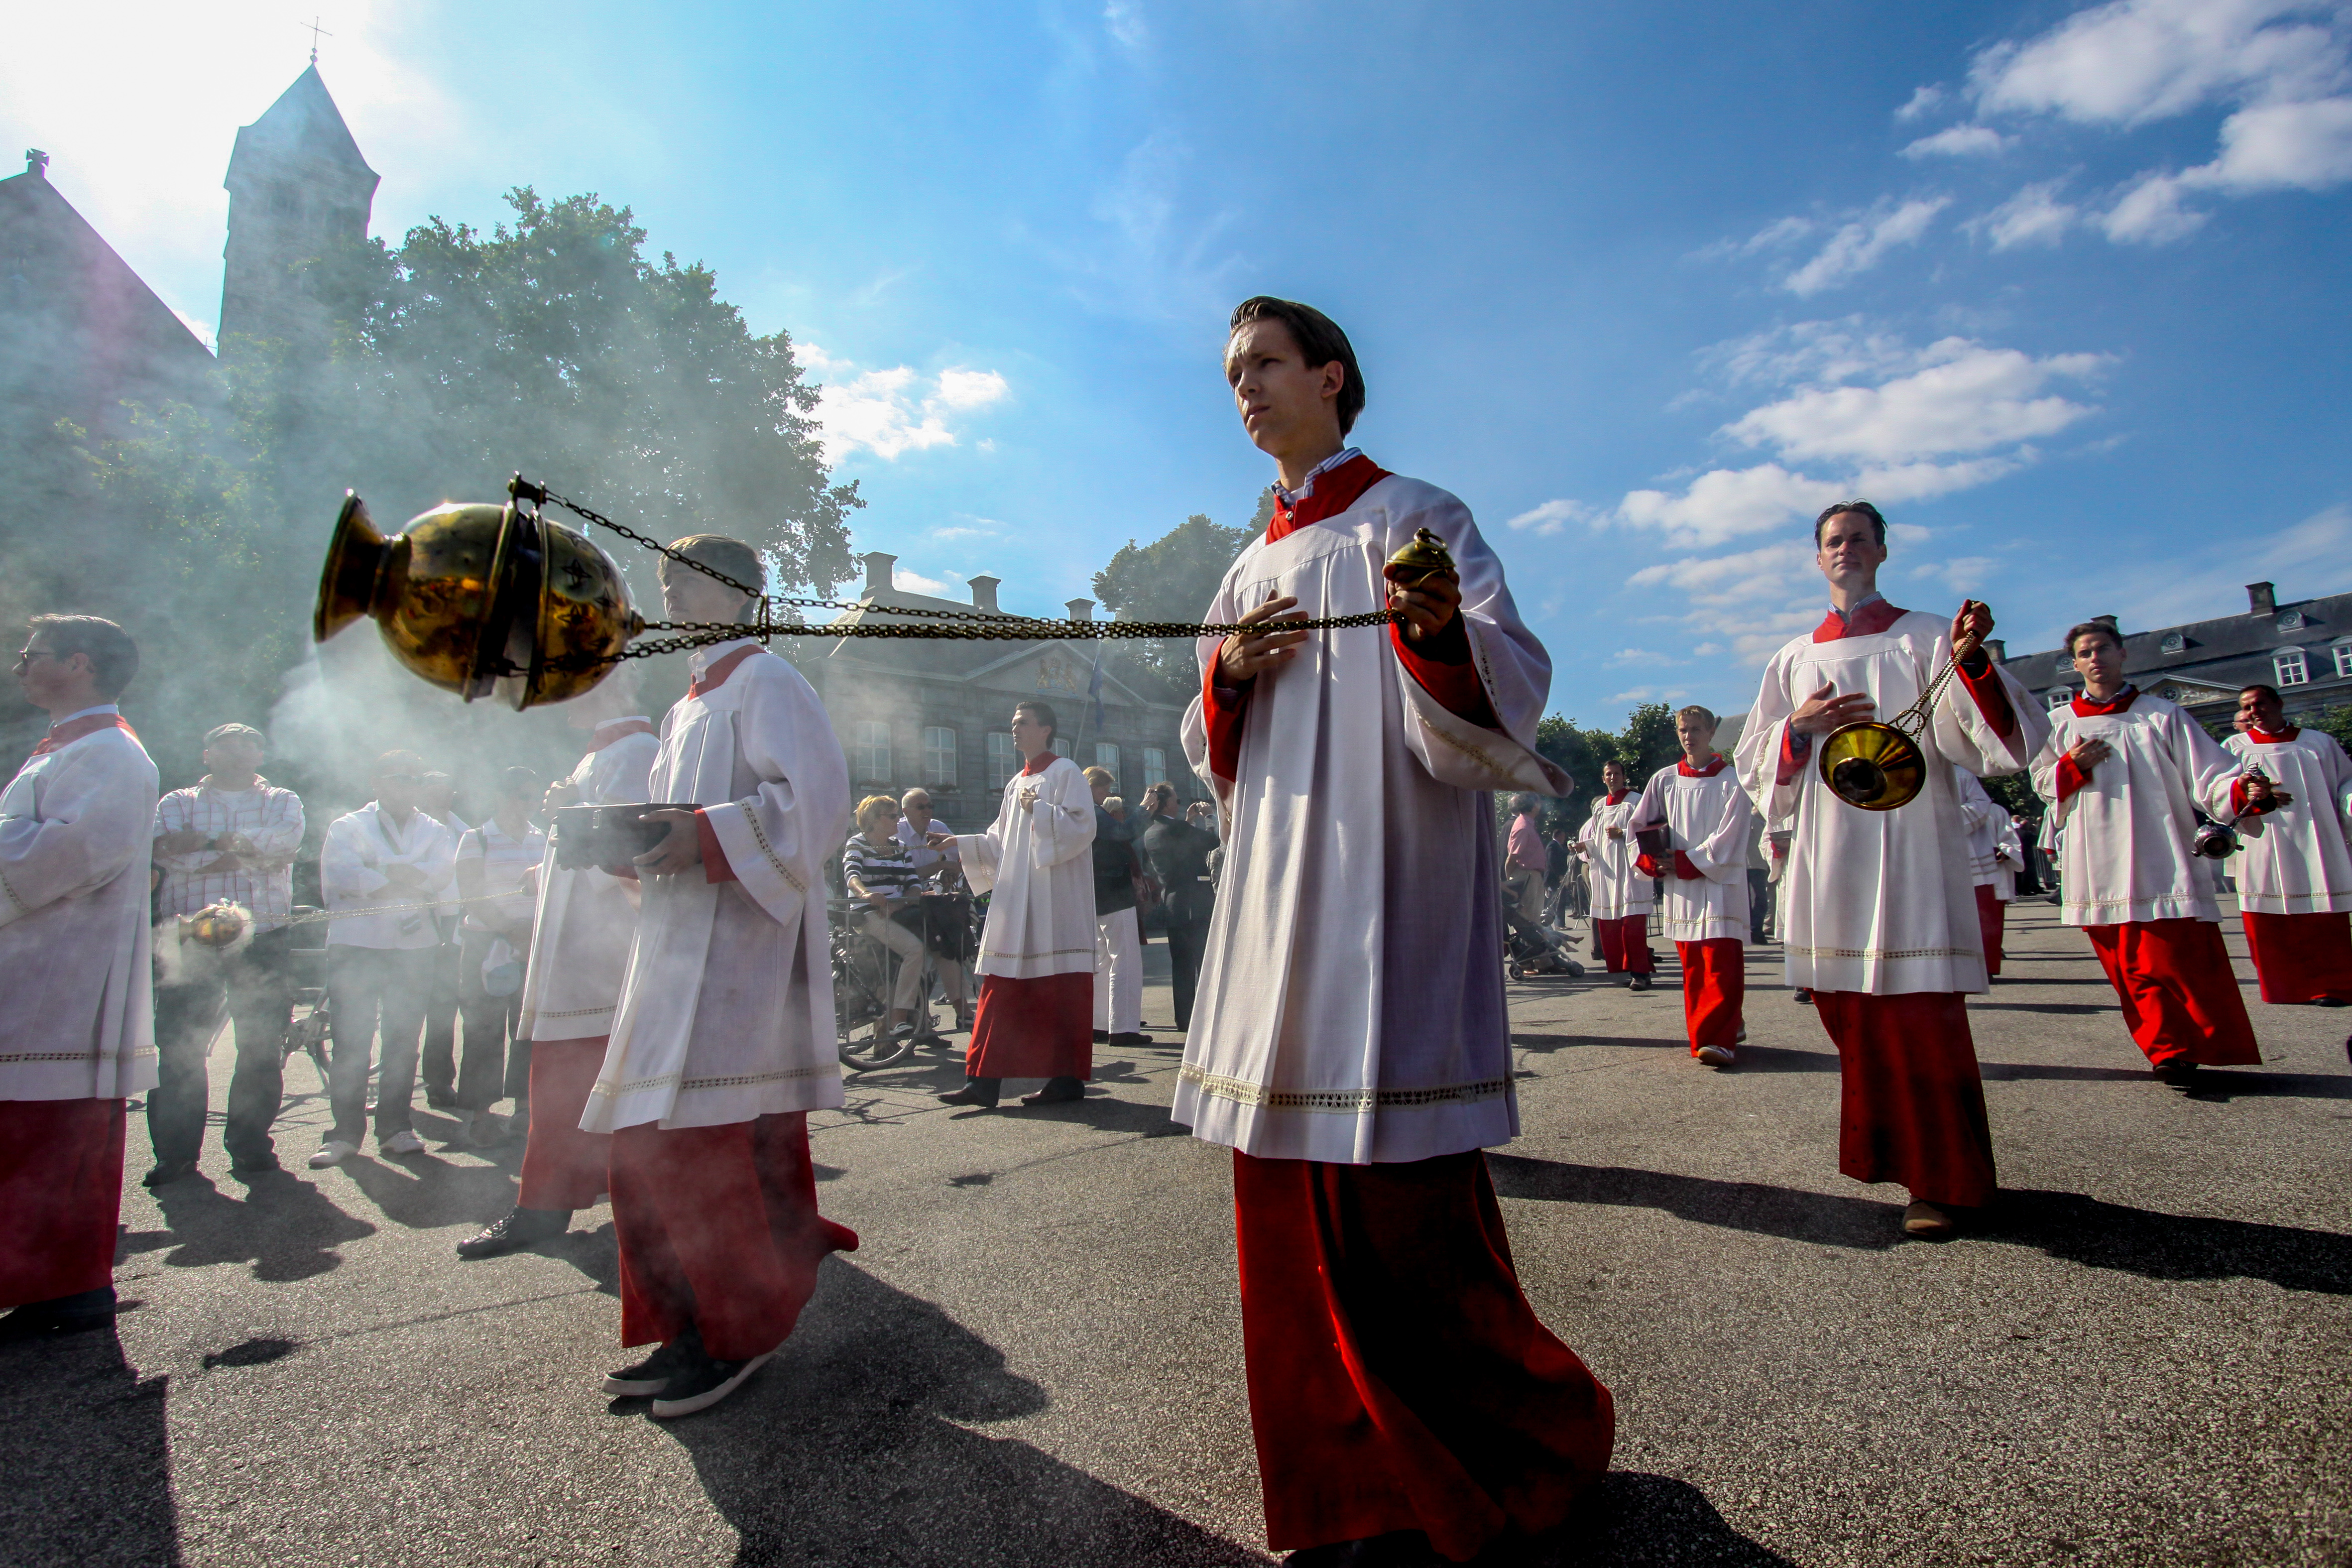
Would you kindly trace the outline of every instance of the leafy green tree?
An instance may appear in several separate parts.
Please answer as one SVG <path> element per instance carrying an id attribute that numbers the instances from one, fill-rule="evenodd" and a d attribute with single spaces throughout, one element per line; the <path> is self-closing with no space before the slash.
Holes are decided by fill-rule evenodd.
<path id="1" fill-rule="evenodd" d="M 1259 535 L 1271 510 L 1270 492 L 1250 527 L 1218 526 L 1205 514 L 1196 514 L 1147 545 L 1129 540 L 1091 580 L 1098 602 L 1123 620 L 1194 622 L 1203 615 L 1228 569 L 1249 542 Z M 1187 691 L 1198 682 L 1195 648 L 1189 642 L 1152 641 L 1122 645 L 1128 669 L 1139 670 L 1171 691 Z"/>

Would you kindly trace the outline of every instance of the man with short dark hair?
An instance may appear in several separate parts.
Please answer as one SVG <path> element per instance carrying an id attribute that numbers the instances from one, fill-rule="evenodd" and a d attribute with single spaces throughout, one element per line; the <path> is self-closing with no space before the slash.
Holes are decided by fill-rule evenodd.
<path id="1" fill-rule="evenodd" d="M 153 856 L 163 877 L 154 900 L 159 918 L 185 917 L 217 903 L 247 910 L 253 936 L 243 945 L 218 953 L 184 942 L 167 962 L 155 1000 L 160 1082 L 147 1097 L 147 1116 L 155 1164 L 143 1180 L 154 1187 L 195 1171 L 209 1104 L 207 1054 L 225 1009 L 235 1021 L 235 1058 L 223 1137 L 236 1173 L 250 1176 L 278 1169 L 270 1130 L 282 1102 L 283 1045 L 292 1009 L 291 867 L 306 828 L 299 797 L 262 779 L 263 736 L 249 726 L 230 722 L 207 732 L 202 755 L 208 773 L 196 785 L 163 795 L 153 816 Z"/>
<path id="2" fill-rule="evenodd" d="M 1549 656 L 1517 616 L 1500 563 L 1460 500 L 1431 485 L 1385 472 L 1346 439 L 1363 402 L 1363 382 L 1344 331 L 1310 306 L 1260 296 L 1233 312 L 1224 371 L 1244 431 L 1279 470 L 1272 522 L 1230 567 L 1203 619 L 1244 629 L 1198 646 L 1202 688 L 1184 723 L 1187 754 L 1215 792 L 1228 822 L 1215 913 L 1171 1115 L 1202 1140 L 1232 1147 L 1244 1357 L 1270 1545 L 1318 1563 L 1381 1562 L 1406 1545 L 1465 1561 L 1507 1531 L 1531 1534 L 1558 1524 L 1608 1467 L 1614 1415 L 1608 1393 L 1533 1311 L 1516 1276 L 1483 1150 L 1510 1142 L 1517 1124 L 1503 980 L 1503 914 L 1492 791 L 1563 792 L 1568 780 L 1533 747 L 1550 674 Z M 1451 565 L 1391 563 L 1424 530 L 1443 543 Z M 1297 622 L 1360 617 L 1375 624 L 1306 631 Z"/>
<path id="3" fill-rule="evenodd" d="M 2241 814 L 2244 849 L 2234 864 L 2242 921 L 2264 1003 L 2338 1006 L 2352 1003 L 2352 759 L 2328 731 L 2288 723 L 2278 690 L 2263 683 L 2242 688 L 2237 706 L 2237 732 L 2222 742 L 2250 775 L 2260 773 L 2276 785 L 2269 810 Z"/>
<path id="4" fill-rule="evenodd" d="M 2262 1059 L 2219 929 L 2218 875 L 2211 861 L 2193 852 L 2199 808 L 2225 824 L 2243 813 L 2259 816 L 2276 798 L 2258 773 L 2240 777 L 2241 763 L 2175 703 L 2138 690 L 2124 679 L 2124 647 L 2113 625 L 2095 620 L 2073 626 L 2063 645 L 2084 683 L 2084 691 L 2052 714 L 2052 732 L 2034 761 L 2033 781 L 2062 836 L 2062 921 L 2084 930 L 2117 994 L 2132 1034 L 2158 1077 L 2179 1087 L 2192 1083 L 2200 1067 L 2254 1065 Z"/>
<path id="5" fill-rule="evenodd" d="M 138 648 L 118 625 L 94 616 L 37 616 L 14 668 L 24 699 L 50 714 L 51 729 L 0 796 L 0 975 L 7 1005 L 0 1010 L 0 1307 L 15 1309 L 0 1323 L 0 1338 L 98 1330 L 110 1322 L 128 1097 L 155 1084 L 149 910 L 150 854 L 157 772 L 115 701 L 138 668 Z"/>
<path id="6" fill-rule="evenodd" d="M 1887 558 L 1885 521 L 1874 505 L 1859 500 L 1827 507 L 1815 520 L 1816 563 L 1831 592 L 1823 622 L 1772 656 L 1736 751 L 1739 777 L 1766 820 L 1792 829 L 1781 934 L 1788 983 L 1809 998 L 1841 1055 L 1840 1172 L 1861 1182 L 1898 1181 L 1910 1190 L 1903 1233 L 1929 1240 L 1952 1236 L 1960 1212 L 1989 1205 L 1997 1190 L 1991 1140 L 1964 997 L 1988 989 L 1971 876 L 1951 763 L 1983 776 L 2013 773 L 2029 763 L 2047 730 L 2040 710 L 1981 647 L 1993 622 L 1987 607 L 1968 600 L 1951 620 L 1894 607 L 1877 590 L 1877 573 Z M 1916 737 L 1922 777 L 1916 797 L 1885 811 L 1854 803 L 1824 778 L 1815 751 L 1834 731 L 1864 720 L 1894 721 L 1933 691 Z"/>
<path id="7" fill-rule="evenodd" d="M 1094 994 L 1094 1041 L 1124 1047 L 1151 1044 L 1151 1037 L 1141 1031 L 1142 940 L 1135 882 L 1139 858 L 1131 841 L 1143 825 L 1122 821 L 1123 805 L 1112 795 L 1117 781 L 1108 770 L 1098 766 L 1084 769 L 1097 814 L 1095 837 L 1091 847 L 1097 945 Z"/>

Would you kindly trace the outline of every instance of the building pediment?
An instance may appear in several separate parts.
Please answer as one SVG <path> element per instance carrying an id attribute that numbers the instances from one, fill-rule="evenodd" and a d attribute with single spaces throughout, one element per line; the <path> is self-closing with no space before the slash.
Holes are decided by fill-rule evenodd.
<path id="1" fill-rule="evenodd" d="M 2238 688 L 2215 686 L 2208 682 L 2177 678 L 2168 678 L 2153 684 L 2153 695 L 2191 708 L 2218 704 L 2235 705 L 2239 695 Z"/>

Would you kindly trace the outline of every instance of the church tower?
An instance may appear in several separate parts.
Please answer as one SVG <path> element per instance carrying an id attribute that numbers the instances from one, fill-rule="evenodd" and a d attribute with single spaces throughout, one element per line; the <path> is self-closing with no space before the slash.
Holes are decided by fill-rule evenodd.
<path id="1" fill-rule="evenodd" d="M 314 61 L 257 121 L 240 129 L 224 184 L 231 195 L 219 338 L 224 359 L 234 356 L 236 337 L 323 344 L 328 325 L 292 269 L 340 244 L 364 238 L 379 176 L 368 167 L 317 70 Z"/>

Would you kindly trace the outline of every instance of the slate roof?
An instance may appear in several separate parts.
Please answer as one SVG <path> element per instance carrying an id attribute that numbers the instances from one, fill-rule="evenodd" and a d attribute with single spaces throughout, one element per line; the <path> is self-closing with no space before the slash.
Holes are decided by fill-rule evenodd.
<path id="1" fill-rule="evenodd" d="M 2250 609 L 2233 616 L 2124 634 L 2126 678 L 2142 689 L 2180 702 L 2203 721 L 2224 717 L 2234 706 L 2240 688 L 2254 683 L 2278 685 L 2292 712 L 2352 701 L 2352 674 L 2338 675 L 2335 647 L 2352 647 L 2352 593 L 2283 604 L 2270 603 L 2270 584 L 2250 585 Z M 2052 691 L 2079 689 L 2080 683 L 2066 655 L 2053 648 L 2007 658 L 2002 666 L 2045 702 Z M 2304 652 L 2307 681 L 2291 686 L 2281 680 L 2275 665 L 2278 655 L 2298 647 Z"/>
<path id="2" fill-rule="evenodd" d="M 366 175 L 372 184 L 379 176 L 367 164 L 314 64 L 309 67 L 255 122 L 239 129 L 231 164 L 250 153 L 295 153 Z"/>

